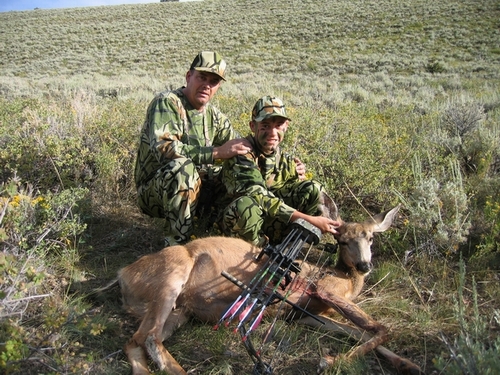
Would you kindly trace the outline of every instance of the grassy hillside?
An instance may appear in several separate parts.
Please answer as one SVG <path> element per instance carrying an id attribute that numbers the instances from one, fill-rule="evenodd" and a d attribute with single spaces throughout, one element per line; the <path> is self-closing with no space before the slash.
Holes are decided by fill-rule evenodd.
<path id="1" fill-rule="evenodd" d="M 307 164 L 309 176 L 320 180 L 335 199 L 344 219 L 358 220 L 403 202 L 401 214 L 393 229 L 375 239 L 375 270 L 368 279 L 367 291 L 358 301 L 363 309 L 390 328 L 391 340 L 386 346 L 418 364 L 428 374 L 480 374 L 500 372 L 497 352 L 500 347 L 499 267 L 500 219 L 500 6 L 496 0 L 431 2 L 416 0 L 350 1 L 305 1 L 207 0 L 200 2 L 180 2 L 0 13 L 0 249 L 0 370 L 14 374 L 127 374 L 131 370 L 121 349 L 138 325 L 121 310 L 119 297 L 112 293 L 89 301 L 83 294 L 113 278 L 120 267 L 161 248 L 162 222 L 143 216 L 136 207 L 132 173 L 138 134 L 147 105 L 157 91 L 183 85 L 185 72 L 196 53 L 203 49 L 218 50 L 228 62 L 228 78 L 214 100 L 243 134 L 247 133 L 250 108 L 258 97 L 267 94 L 282 96 L 293 119 L 285 144 Z M 168 342 L 169 349 L 184 367 L 196 374 L 238 374 L 248 372 L 252 364 L 236 336 L 192 321 Z M 279 374 L 313 374 L 322 351 L 346 352 L 355 344 L 347 339 L 327 336 L 293 325 L 288 328 L 298 339 L 276 368 Z M 393 373 L 393 369 L 374 354 L 349 364 L 341 362 L 330 374 Z M 199 217 L 195 236 L 218 233 Z"/>

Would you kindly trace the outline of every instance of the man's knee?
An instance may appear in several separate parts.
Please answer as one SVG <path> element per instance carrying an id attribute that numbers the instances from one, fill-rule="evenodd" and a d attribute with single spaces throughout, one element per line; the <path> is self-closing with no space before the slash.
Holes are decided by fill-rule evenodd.
<path id="1" fill-rule="evenodd" d="M 242 218 L 253 216 L 252 213 L 256 210 L 261 210 L 255 200 L 247 196 L 243 196 L 234 200 L 225 208 L 224 213 L 224 221 L 227 222 L 239 221 Z"/>
<path id="2" fill-rule="evenodd" d="M 320 184 L 313 180 L 308 180 L 304 181 L 301 181 L 298 186 L 298 190 L 304 194 L 315 196 L 319 197 L 321 190 L 322 192 L 322 187 Z"/>
<path id="3" fill-rule="evenodd" d="M 299 184 L 295 186 L 289 199 L 285 199 L 289 205 L 301 211 L 309 211 L 316 208 L 319 203 L 319 200 L 321 192 L 321 186 L 313 181 L 309 180 L 307 181 L 303 181 Z"/>
<path id="4" fill-rule="evenodd" d="M 186 182 L 191 185 L 199 184 L 200 178 L 199 174 L 197 170 L 196 166 L 192 160 L 187 158 L 178 158 L 171 161 L 166 165 L 158 171 L 155 177 L 160 180 L 167 184 L 172 184 L 171 181 Z"/>
<path id="5" fill-rule="evenodd" d="M 261 208 L 254 199 L 247 196 L 242 196 L 230 203 L 228 207 L 224 210 L 223 217 L 223 229 L 230 234 L 236 234 L 235 232 L 246 232 L 250 228 L 256 228 L 261 226 L 262 222 L 262 210 Z"/>
<path id="6" fill-rule="evenodd" d="M 153 177 L 145 184 L 138 187 L 138 205 L 144 213 L 154 217 L 163 217 L 167 208 L 165 205 L 170 206 L 170 200 L 175 199 L 181 191 L 185 195 L 192 196 L 191 200 L 195 201 L 198 198 L 201 181 L 195 165 L 190 158 L 179 158 L 173 160 L 157 171 Z"/>

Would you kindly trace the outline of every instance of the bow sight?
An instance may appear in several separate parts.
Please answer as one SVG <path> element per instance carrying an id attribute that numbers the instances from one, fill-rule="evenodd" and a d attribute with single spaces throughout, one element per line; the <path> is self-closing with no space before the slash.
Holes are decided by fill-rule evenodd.
<path id="1" fill-rule="evenodd" d="M 316 317 L 297 305 L 286 299 L 294 289 L 290 287 L 284 296 L 278 290 L 284 291 L 301 271 L 300 266 L 295 260 L 305 244 L 317 245 L 321 237 L 321 230 L 302 219 L 298 219 L 291 224 L 289 232 L 281 244 L 275 246 L 267 244 L 254 261 L 261 261 L 265 254 L 268 258 L 247 286 L 226 272 L 222 272 L 223 276 L 241 288 L 242 292 L 225 312 L 215 327 L 216 330 L 222 323 L 227 327 L 237 315 L 239 321 L 234 331 L 239 331 L 246 349 L 254 363 L 253 375 L 272 375 L 272 368 L 270 364 L 264 362 L 261 357 L 261 349 L 255 350 L 249 336 L 259 325 L 262 319 L 265 309 L 269 306 L 279 301 L 287 303 L 295 309 L 314 318 L 319 321 Z M 275 320 L 264 336 L 264 343 L 269 335 L 274 325 Z"/>

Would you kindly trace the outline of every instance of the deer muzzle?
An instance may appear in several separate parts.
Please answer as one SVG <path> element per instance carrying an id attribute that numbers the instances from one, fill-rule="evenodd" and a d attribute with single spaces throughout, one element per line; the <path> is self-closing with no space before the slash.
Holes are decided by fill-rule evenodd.
<path id="1" fill-rule="evenodd" d="M 356 264 L 356 268 L 358 272 L 365 274 L 370 272 L 371 271 L 373 266 L 371 262 L 360 262 Z"/>

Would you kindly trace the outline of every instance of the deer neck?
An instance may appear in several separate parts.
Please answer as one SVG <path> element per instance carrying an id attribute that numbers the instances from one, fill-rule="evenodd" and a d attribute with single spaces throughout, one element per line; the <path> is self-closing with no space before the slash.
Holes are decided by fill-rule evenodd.
<path id="1" fill-rule="evenodd" d="M 353 267 L 346 265 L 340 257 L 334 268 L 335 274 L 344 274 L 346 279 L 349 279 L 351 283 L 351 290 L 348 297 L 346 298 L 353 299 L 358 296 L 364 286 L 365 274 L 362 274 Z"/>

